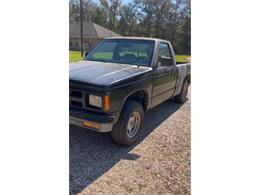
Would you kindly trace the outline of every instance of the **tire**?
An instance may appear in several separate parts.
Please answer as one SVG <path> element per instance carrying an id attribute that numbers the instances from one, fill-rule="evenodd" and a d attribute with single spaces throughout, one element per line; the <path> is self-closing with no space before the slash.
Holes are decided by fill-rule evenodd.
<path id="1" fill-rule="evenodd" d="M 112 132 L 112 138 L 114 142 L 122 145 L 129 146 L 133 145 L 138 140 L 141 130 L 142 132 L 144 121 L 144 111 L 142 105 L 136 101 L 128 100 L 125 104 L 118 122 L 114 125 Z"/>
<path id="2" fill-rule="evenodd" d="M 181 92 L 180 94 L 174 97 L 174 100 L 179 103 L 184 103 L 187 99 L 187 95 L 188 91 L 189 83 L 188 79 L 186 78 L 183 83 L 182 87 Z"/>

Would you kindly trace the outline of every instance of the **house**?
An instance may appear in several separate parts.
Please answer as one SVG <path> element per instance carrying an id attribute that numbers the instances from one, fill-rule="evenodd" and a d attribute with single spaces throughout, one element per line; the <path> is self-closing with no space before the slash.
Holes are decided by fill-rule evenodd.
<path id="1" fill-rule="evenodd" d="M 83 23 L 83 47 L 84 51 L 88 51 L 92 48 L 100 41 L 106 37 L 122 36 L 112 31 L 94 23 Z M 80 23 L 70 23 L 69 30 L 70 31 L 69 38 L 69 49 L 72 50 L 81 50 L 80 37 Z"/>

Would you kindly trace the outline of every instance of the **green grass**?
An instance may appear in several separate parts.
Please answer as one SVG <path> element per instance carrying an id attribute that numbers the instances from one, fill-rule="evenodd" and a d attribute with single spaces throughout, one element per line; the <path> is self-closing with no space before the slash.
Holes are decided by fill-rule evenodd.
<path id="1" fill-rule="evenodd" d="M 190 62 L 190 60 L 191 56 L 187 55 L 176 55 L 176 62 Z"/>
<path id="2" fill-rule="evenodd" d="M 99 52 L 101 53 L 96 53 L 96 54 L 92 56 L 97 59 L 103 59 L 101 58 L 106 59 L 112 59 L 113 53 L 111 52 L 101 52 L 103 53 Z"/>
<path id="3" fill-rule="evenodd" d="M 77 51 L 70 51 L 69 54 L 69 62 L 74 62 L 78 61 L 82 59 L 81 56 L 81 52 Z"/>
<path id="4" fill-rule="evenodd" d="M 81 57 L 81 52 L 77 51 L 70 51 L 69 54 L 69 62 L 75 62 L 83 59 Z M 190 56 L 188 55 L 176 55 L 176 61 L 179 62 L 189 62 Z M 108 53 L 104 53 L 104 56 L 102 53 L 102 56 L 98 55 L 94 56 L 97 57 L 110 58 L 108 57 L 112 55 Z"/>

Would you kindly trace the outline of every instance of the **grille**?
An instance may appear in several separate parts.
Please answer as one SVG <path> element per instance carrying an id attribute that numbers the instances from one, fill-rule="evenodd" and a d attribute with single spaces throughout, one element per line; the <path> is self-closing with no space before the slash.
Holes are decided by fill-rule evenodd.
<path id="1" fill-rule="evenodd" d="M 70 107 L 77 109 L 83 110 L 82 109 L 86 110 L 95 111 L 102 111 L 102 108 L 95 107 L 91 105 L 89 105 L 89 93 L 88 91 L 84 91 L 80 89 L 70 86 L 70 91 L 69 97 Z"/>
<path id="2" fill-rule="evenodd" d="M 85 108 L 86 96 L 86 94 L 79 90 L 75 89 L 70 89 L 70 106 L 77 108 Z"/>

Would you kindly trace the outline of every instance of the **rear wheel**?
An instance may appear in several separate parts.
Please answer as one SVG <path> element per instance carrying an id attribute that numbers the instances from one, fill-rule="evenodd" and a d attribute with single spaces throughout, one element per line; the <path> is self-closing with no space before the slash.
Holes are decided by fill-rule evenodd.
<path id="1" fill-rule="evenodd" d="M 112 132 L 112 137 L 115 142 L 124 145 L 129 146 L 134 144 L 137 140 L 139 136 L 140 132 L 143 128 L 144 118 L 144 112 L 143 108 L 141 104 L 135 101 L 130 100 L 128 101 L 127 101 L 121 113 L 121 115 L 118 122 L 114 125 Z"/>
<path id="2" fill-rule="evenodd" d="M 184 103 L 186 101 L 187 97 L 188 90 L 189 84 L 189 82 L 187 78 L 186 78 L 183 83 L 182 87 L 181 92 L 180 94 L 174 97 L 174 100 L 179 103 Z"/>

